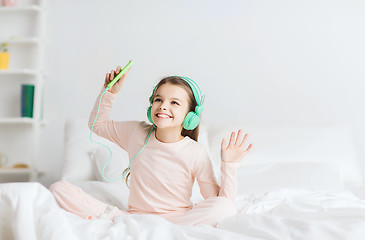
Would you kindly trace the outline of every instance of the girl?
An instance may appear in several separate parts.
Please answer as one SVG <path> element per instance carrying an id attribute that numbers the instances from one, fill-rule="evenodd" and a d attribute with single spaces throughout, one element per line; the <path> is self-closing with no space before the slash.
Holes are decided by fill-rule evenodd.
<path id="1" fill-rule="evenodd" d="M 114 86 L 106 91 L 102 98 L 98 117 L 94 124 L 99 102 L 96 102 L 89 121 L 89 127 L 93 129 L 95 133 L 114 142 L 128 152 L 131 162 L 128 176 L 130 181 L 129 210 L 126 212 L 102 202 L 88 195 L 79 188 L 65 181 L 55 183 L 50 188 L 60 206 L 69 211 L 85 219 L 104 218 L 111 218 L 123 214 L 153 214 L 158 215 L 176 224 L 189 225 L 206 224 L 214 226 L 220 221 L 237 213 L 233 203 L 236 193 L 236 174 L 239 163 L 252 147 L 251 143 L 247 149 L 243 148 L 247 138 L 239 129 L 237 136 L 232 131 L 228 146 L 224 138 L 221 144 L 221 187 L 217 183 L 214 174 L 211 161 L 203 146 L 197 142 L 199 130 L 199 116 L 202 112 L 201 99 L 199 95 L 199 88 L 195 82 L 190 79 L 183 77 L 173 76 L 162 79 L 153 90 L 147 115 L 152 124 L 134 121 L 118 122 L 109 120 L 108 116 L 116 96 L 120 90 L 126 77 L 127 71 Z M 190 200 L 193 184 L 196 178 L 199 185 L 201 193 L 205 200 L 193 206 Z M 116 70 L 106 74 L 104 88 L 122 70 L 119 65 Z"/>

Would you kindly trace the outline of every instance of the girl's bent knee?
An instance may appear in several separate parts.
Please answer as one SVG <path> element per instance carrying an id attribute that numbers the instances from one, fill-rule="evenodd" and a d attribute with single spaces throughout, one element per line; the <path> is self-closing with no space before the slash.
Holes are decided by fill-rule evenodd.
<path id="1" fill-rule="evenodd" d="M 50 191 L 53 192 L 57 192 L 60 188 L 61 190 L 63 183 L 64 185 L 63 181 L 58 181 L 60 182 L 53 183 L 49 188 Z"/>
<path id="2" fill-rule="evenodd" d="M 225 197 L 217 197 L 216 200 L 216 208 L 221 214 L 222 215 L 229 217 L 230 216 L 237 214 L 237 211 L 235 206 L 234 205 L 233 201 Z"/>
<path id="3" fill-rule="evenodd" d="M 214 197 L 207 199 L 199 204 L 198 208 L 203 206 L 204 205 L 210 209 L 211 210 L 209 210 L 212 215 L 213 216 L 217 216 L 221 219 L 223 219 L 234 215 L 238 212 L 237 211 L 234 205 L 233 201 L 225 197 Z"/>
<path id="4" fill-rule="evenodd" d="M 52 193 L 59 193 L 68 192 L 73 190 L 74 191 L 80 191 L 79 188 L 72 184 L 68 182 L 64 181 L 58 181 L 50 186 L 49 189 Z"/>

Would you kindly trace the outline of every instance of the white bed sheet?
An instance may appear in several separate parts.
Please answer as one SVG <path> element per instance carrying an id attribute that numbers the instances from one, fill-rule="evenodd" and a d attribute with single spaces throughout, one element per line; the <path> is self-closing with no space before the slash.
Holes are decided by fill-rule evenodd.
<path id="1" fill-rule="evenodd" d="M 108 220 L 84 220 L 59 208 L 50 191 L 39 183 L 8 183 L 0 185 L 0 239 L 128 239 L 246 239 L 250 240 L 257 239 L 295 239 L 299 240 L 318 239 L 324 240 L 331 239 L 362 239 L 365 234 L 365 202 L 348 191 L 332 192 L 286 189 L 257 194 L 242 194 L 238 196 L 235 203 L 238 210 L 238 214 L 219 223 L 217 228 L 203 225 L 192 227 L 186 227 L 173 224 L 157 216 L 149 215 L 128 215 L 118 217 L 115 222 Z"/>

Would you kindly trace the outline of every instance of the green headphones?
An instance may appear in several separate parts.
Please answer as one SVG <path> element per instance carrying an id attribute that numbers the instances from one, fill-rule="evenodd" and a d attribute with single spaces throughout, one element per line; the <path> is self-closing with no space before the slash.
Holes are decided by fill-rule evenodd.
<path id="1" fill-rule="evenodd" d="M 197 83 L 195 82 L 191 79 L 186 77 L 180 76 L 175 76 L 182 79 L 189 84 L 190 87 L 193 93 L 195 99 L 197 103 L 197 106 L 195 107 L 195 111 L 190 111 L 186 116 L 183 122 L 183 128 L 187 130 L 192 130 L 196 128 L 199 125 L 200 119 L 199 115 L 203 112 L 203 99 L 201 91 Z M 149 100 L 150 104 L 149 108 L 147 110 L 147 116 L 149 121 L 153 124 L 154 124 L 151 116 L 151 110 L 153 102 L 153 97 L 157 87 L 157 85 L 156 85 Z"/>

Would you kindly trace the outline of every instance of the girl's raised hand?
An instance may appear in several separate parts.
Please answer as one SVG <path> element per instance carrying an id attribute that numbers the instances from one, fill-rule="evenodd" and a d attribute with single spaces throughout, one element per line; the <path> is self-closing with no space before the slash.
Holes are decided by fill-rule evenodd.
<path id="1" fill-rule="evenodd" d="M 129 68 L 121 77 L 108 91 L 114 94 L 117 94 L 120 90 L 127 75 L 130 70 Z M 106 88 L 110 81 L 111 82 L 113 80 L 116 75 L 120 73 L 121 69 L 121 66 L 119 66 L 115 69 L 117 70 L 112 70 L 111 72 L 106 74 L 104 86 Z"/>
<path id="2" fill-rule="evenodd" d="M 225 162 L 240 162 L 243 158 L 252 148 L 252 144 L 250 144 L 246 150 L 244 147 L 244 145 L 248 137 L 248 133 L 247 135 L 246 133 L 242 140 L 242 130 L 239 130 L 237 136 L 236 140 L 235 137 L 235 132 L 232 132 L 228 146 L 226 146 L 226 140 L 223 138 L 221 145 L 221 160 Z"/>

